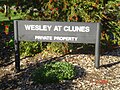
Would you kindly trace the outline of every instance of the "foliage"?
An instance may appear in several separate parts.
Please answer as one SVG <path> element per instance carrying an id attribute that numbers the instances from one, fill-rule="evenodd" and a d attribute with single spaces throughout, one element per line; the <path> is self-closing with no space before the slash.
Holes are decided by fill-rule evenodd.
<path id="1" fill-rule="evenodd" d="M 43 66 L 38 68 L 32 73 L 32 77 L 34 81 L 34 82 L 43 84 L 46 83 L 55 83 L 60 81 L 65 80 L 73 79 L 75 75 L 75 73 L 76 73 L 73 65 L 66 62 L 52 62 L 48 64 L 46 64 Z"/>
<path id="2" fill-rule="evenodd" d="M 26 56 L 30 56 L 34 55 L 39 52 L 41 52 L 41 47 L 42 47 L 40 42 L 28 42 L 24 41 L 20 43 L 20 52 L 22 57 Z"/>
<path id="3" fill-rule="evenodd" d="M 35 20 L 50 21 L 54 21 L 73 22 L 101 22 L 102 28 L 101 40 L 102 48 L 107 49 L 109 49 L 113 47 L 113 46 L 120 45 L 120 11 L 120 7 L 119 0 L 11 0 L 7 0 L 5 1 L 0 3 L 1 7 L 0 8 L 0 13 L 2 13 L 0 18 L 3 17 L 5 10 L 3 5 L 6 4 L 9 8 L 9 13 L 8 18 L 11 19 L 9 20 L 18 18 L 19 19 Z M 66 46 L 68 48 L 75 45 L 67 44 L 66 45 L 65 49 L 64 46 L 66 44 L 56 43 L 52 43 L 47 45 L 46 51 L 48 51 L 60 53 L 64 53 L 69 50 L 67 48 L 66 50 Z M 41 49 L 37 50 L 39 45 L 41 47 L 43 47 L 38 44 L 35 43 L 31 44 L 23 42 L 22 43 L 21 49 L 23 49 L 21 52 L 25 52 L 24 55 L 32 55 L 32 53 L 34 54 L 40 50 Z M 32 49 L 36 50 L 35 51 L 34 53 Z M 9 30 L 13 30 L 13 26 L 12 25 L 12 29 Z M 33 46 L 33 47 L 31 46 L 32 44 Z M 57 46 L 59 47 L 54 47 Z M 27 47 L 27 50 L 24 49 L 26 49 Z M 6 20 L 5 18 L 4 20 Z M 11 28 L 11 25 L 10 26 Z M 56 45 L 53 45 L 54 44 Z M 69 46 L 70 45 L 72 46 Z"/>
<path id="4" fill-rule="evenodd" d="M 13 37 L 13 32 L 12 28 L 13 30 L 12 23 L 11 21 L 5 21 L 3 22 L 4 21 L 0 22 L 0 59 L 5 60 L 5 62 L 7 62 L 10 60 L 10 56 L 12 55 L 13 51 L 14 44 Z M 4 64 L 4 61 L 2 61 L 3 62 Z"/>
<path id="5" fill-rule="evenodd" d="M 49 43 L 47 46 L 47 50 L 53 52 L 60 53 L 64 53 L 65 52 L 64 49 L 65 51 L 64 43 L 63 43 L 51 42 L 53 43 Z M 53 47 L 54 47 L 54 48 L 53 49 Z"/>
<path id="6" fill-rule="evenodd" d="M 105 45 L 106 50 L 108 48 L 108 49 L 113 48 L 110 46 L 119 45 L 120 45 L 120 26 L 119 22 L 118 24 L 120 15 L 119 10 L 119 0 L 113 0 L 115 1 L 109 0 L 110 1 L 100 0 L 95 0 L 97 1 L 89 0 L 43 0 L 45 1 L 37 0 L 36 2 L 32 2 L 27 5 L 21 6 L 22 5 L 28 1 L 24 0 L 23 4 L 19 3 L 20 7 L 22 8 L 22 12 L 26 14 L 25 15 L 24 19 L 37 20 L 42 20 L 59 21 L 76 22 L 101 22 L 102 24 L 102 36 L 101 34 L 102 40 L 101 38 L 102 49 Z M 36 4 L 33 5 L 33 3 L 38 3 L 40 3 L 36 5 Z M 28 7 L 31 6 L 32 5 L 32 7 Z M 107 48 L 106 47 L 107 45 Z"/>
<path id="7" fill-rule="evenodd" d="M 42 52 L 43 53 L 41 53 L 43 58 L 47 57 L 50 56 L 48 57 L 52 56 L 53 58 L 53 55 L 57 54 L 58 55 L 62 55 L 68 53 L 68 44 L 66 43 L 52 42 L 53 43 L 48 43 L 46 47 Z"/>
<path id="8" fill-rule="evenodd" d="M 115 3 L 117 2 L 114 2 L 110 1 L 109 3 L 108 1 L 108 5 L 107 3 L 104 11 L 102 15 L 102 21 L 101 19 L 103 26 L 102 37 L 101 42 L 102 42 L 104 47 L 109 49 L 110 48 L 111 48 L 115 45 L 120 45 L 120 23 L 119 25 L 120 12 L 118 12 L 119 10 L 118 4 Z"/>

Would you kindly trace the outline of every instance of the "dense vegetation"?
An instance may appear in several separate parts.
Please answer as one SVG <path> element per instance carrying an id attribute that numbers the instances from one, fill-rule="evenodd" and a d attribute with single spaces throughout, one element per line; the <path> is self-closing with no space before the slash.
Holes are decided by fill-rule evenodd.
<path id="1" fill-rule="evenodd" d="M 75 69 L 73 65 L 66 62 L 53 62 L 46 64 L 41 67 L 37 68 L 32 74 L 32 79 L 33 77 L 34 82 L 43 84 L 46 83 L 51 83 L 60 82 L 58 81 L 73 79 L 75 77 L 75 73 L 76 75 Z"/>
<path id="2" fill-rule="evenodd" d="M 3 18 L 3 13 L 9 19 L 4 19 L 2 20 L 12 20 L 16 19 L 39 20 L 46 21 L 46 20 L 50 21 L 54 21 L 79 22 L 101 22 L 102 24 L 102 29 L 101 40 L 102 48 L 107 49 L 113 48 L 113 46 L 120 45 L 120 4 L 119 0 L 11 0 L 2 0 L 0 4 L 1 5 L 0 10 L 0 14 L 1 14 Z M 21 53 L 24 55 L 29 55 L 34 54 L 43 50 L 44 48 L 42 44 L 40 43 L 34 42 L 36 43 L 30 42 L 21 42 Z M 49 46 L 46 45 L 47 47 L 47 50 L 52 50 L 56 52 L 63 52 L 67 52 L 68 48 L 74 45 L 63 43 L 61 44 L 67 48 L 65 49 L 61 48 L 61 46 L 60 45 L 59 51 L 53 49 L 49 49 L 48 47 L 49 47 L 56 48 L 55 46 L 56 44 L 56 42 L 54 46 L 53 42 L 51 46 L 51 44 L 48 44 Z M 10 30 L 13 31 L 13 23 L 9 24 L 6 24 L 9 26 L 9 30 L 5 29 L 5 31 L 4 30 L 5 24 L 3 26 L 3 22 L 1 22 L 1 23 L 0 30 L 3 31 L 5 32 L 6 35 L 9 35 L 6 33 L 10 33 Z M 13 44 L 13 38 L 12 38 L 8 40 L 8 45 L 9 43 L 10 40 Z M 5 8 L 6 5 L 9 8 Z M 57 46 L 57 50 L 58 50 L 58 48 Z M 2 29 L 1 26 L 3 27 Z"/>

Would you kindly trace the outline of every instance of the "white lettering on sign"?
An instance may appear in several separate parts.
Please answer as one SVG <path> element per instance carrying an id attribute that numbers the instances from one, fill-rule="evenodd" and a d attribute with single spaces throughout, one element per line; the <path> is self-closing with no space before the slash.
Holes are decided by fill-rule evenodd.
<path id="1" fill-rule="evenodd" d="M 77 41 L 78 39 L 78 37 L 66 37 L 58 36 L 54 36 L 54 40 L 63 41 Z"/>
<path id="2" fill-rule="evenodd" d="M 24 25 L 25 29 L 25 30 L 29 30 L 40 31 L 53 31 L 51 30 L 56 31 L 72 32 L 90 32 L 90 27 L 88 26 L 62 26 L 58 25 L 54 26 L 54 27 L 51 25 Z M 53 29 L 51 28 L 53 27 Z"/>
<path id="3" fill-rule="evenodd" d="M 43 31 L 50 31 L 52 26 L 53 25 L 24 25 L 25 29 L 26 30 L 30 30 Z"/>
<path id="4" fill-rule="evenodd" d="M 62 26 L 55 26 L 54 29 L 54 31 L 61 31 Z"/>
<path id="5" fill-rule="evenodd" d="M 52 36 L 35 36 L 35 40 L 52 40 Z"/>
<path id="6" fill-rule="evenodd" d="M 64 26 L 64 28 L 63 28 L 65 32 L 90 32 L 90 27 L 88 26 Z"/>
<path id="7" fill-rule="evenodd" d="M 68 37 L 56 36 L 35 36 L 35 40 L 47 40 L 60 41 L 68 41 L 66 42 L 73 41 L 77 41 L 78 39 L 78 37 Z"/>

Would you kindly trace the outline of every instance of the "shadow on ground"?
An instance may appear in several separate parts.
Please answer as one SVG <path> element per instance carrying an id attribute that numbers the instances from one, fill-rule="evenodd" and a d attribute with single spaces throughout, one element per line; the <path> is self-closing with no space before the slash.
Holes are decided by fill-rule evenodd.
<path id="1" fill-rule="evenodd" d="M 62 59 L 63 59 L 65 55 L 64 56 L 53 58 L 52 58 L 49 60 L 44 60 L 40 62 L 38 62 L 35 64 L 29 64 L 27 68 L 22 70 L 20 70 L 22 71 L 18 73 L 8 74 L 5 75 L 0 78 L 0 90 L 67 90 L 73 88 L 72 85 L 76 83 L 72 81 L 74 80 L 65 80 L 59 83 L 52 83 L 41 85 L 42 84 L 37 84 L 32 81 L 32 76 L 31 78 L 32 72 L 36 69 L 34 68 L 40 67 L 45 64 L 48 63 L 53 62 L 62 61 Z M 75 66 L 75 68 L 77 72 L 77 73 L 74 79 L 81 78 L 85 77 L 86 73 L 85 69 L 84 69 L 79 66 Z"/>
<path id="2" fill-rule="evenodd" d="M 13 90 L 17 89 L 22 90 L 44 90 L 42 89 L 47 90 L 67 90 L 73 88 L 73 85 L 76 83 L 72 81 L 74 80 L 66 80 L 62 82 L 58 83 L 52 83 L 43 85 L 39 84 L 35 84 L 32 80 L 31 76 L 32 72 L 35 68 L 40 67 L 40 66 L 45 64 L 46 63 L 54 62 L 58 61 L 62 61 L 65 57 L 65 56 L 64 54 L 63 56 L 52 58 L 49 60 L 40 60 L 42 61 L 35 64 L 29 64 L 27 68 L 18 73 L 11 73 L 13 74 L 9 73 L 5 73 L 4 76 L 0 77 L 0 90 Z M 78 48 L 77 50 L 67 54 L 66 55 L 71 54 L 94 54 L 95 49 L 93 48 L 95 47 L 89 47 L 85 48 Z M 86 76 L 86 72 L 85 69 L 84 69 L 79 66 L 75 66 L 75 67 L 78 72 L 75 78 L 74 79 L 82 78 Z M 112 66 L 120 63 L 120 61 L 118 62 L 117 62 L 105 65 L 101 65 L 101 67 L 106 67 L 104 68 L 110 67 Z M 0 67 L 2 66 L 6 66 L 11 64 L 15 61 L 11 62 L 10 62 L 0 66 Z M 115 50 L 118 50 L 118 54 L 120 51 L 118 49 L 120 49 L 120 47 L 112 51 L 115 52 L 117 51 Z M 105 55 L 112 55 L 111 53 L 113 52 L 107 52 L 107 54 L 102 54 Z M 112 56 L 117 56 L 119 57 L 116 53 Z"/>
<path id="3" fill-rule="evenodd" d="M 94 45 L 90 45 L 89 47 L 89 44 L 86 48 L 82 47 L 77 49 L 70 53 L 71 54 L 90 54 L 95 55 L 95 46 Z M 104 56 L 113 56 L 120 57 L 120 46 L 117 46 L 113 49 L 103 51 L 105 52 L 100 51 L 100 55 L 102 56 L 106 55 Z M 101 65 L 100 67 L 108 68 L 118 64 L 120 64 L 120 61 L 116 61 L 118 62 L 108 63 L 110 64 Z"/>
<path id="4" fill-rule="evenodd" d="M 116 62 L 104 65 L 102 65 L 99 67 L 109 68 L 115 65 L 120 64 L 120 61 L 118 61 Z"/>

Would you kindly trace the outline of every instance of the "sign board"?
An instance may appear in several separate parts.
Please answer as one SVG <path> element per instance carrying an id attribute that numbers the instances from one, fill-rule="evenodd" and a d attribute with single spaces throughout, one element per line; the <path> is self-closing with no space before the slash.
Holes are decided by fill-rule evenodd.
<path id="1" fill-rule="evenodd" d="M 24 21 L 20 20 L 18 21 L 14 21 L 14 35 L 15 43 L 16 59 L 16 69 L 19 69 L 20 65 L 19 64 L 19 41 L 34 41 L 51 42 L 61 42 L 78 43 L 92 43 L 96 45 L 95 53 L 96 59 L 96 61 L 95 65 L 97 69 L 99 66 L 99 52 L 100 28 L 100 23 L 92 23 L 76 22 L 60 22 L 44 21 Z"/>

